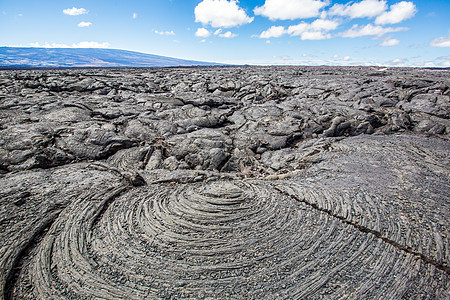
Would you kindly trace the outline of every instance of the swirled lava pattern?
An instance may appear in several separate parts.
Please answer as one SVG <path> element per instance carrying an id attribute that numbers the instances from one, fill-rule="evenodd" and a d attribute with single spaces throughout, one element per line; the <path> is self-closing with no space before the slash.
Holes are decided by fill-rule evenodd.
<path id="1" fill-rule="evenodd" d="M 368 296 L 394 298 L 409 291 L 434 289 L 436 284 L 448 287 L 448 274 L 383 241 L 372 234 L 362 232 L 326 213 L 320 211 L 277 190 L 276 186 L 260 181 L 239 182 L 218 181 L 207 184 L 148 186 L 121 193 L 117 191 L 89 201 L 75 201 L 62 213 L 41 242 L 31 262 L 32 282 L 40 299 L 74 298 L 141 299 L 150 298 L 200 298 L 215 297 L 230 298 L 234 295 L 246 295 L 251 298 L 304 298 Z M 305 193 L 327 199 L 328 195 L 305 187 Z"/>

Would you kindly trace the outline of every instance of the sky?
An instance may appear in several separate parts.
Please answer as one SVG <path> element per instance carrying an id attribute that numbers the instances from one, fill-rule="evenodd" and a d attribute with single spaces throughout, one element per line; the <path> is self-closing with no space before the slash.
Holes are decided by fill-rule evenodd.
<path id="1" fill-rule="evenodd" d="M 186 59 L 233 64 L 272 65 L 350 65 L 450 67 L 450 0 L 417 0 L 407 1 L 369 0 L 347 1 L 313 0 L 106 0 L 0 0 L 0 46 L 45 47 L 77 47 L 86 48 L 95 47 L 127 50 Z"/>

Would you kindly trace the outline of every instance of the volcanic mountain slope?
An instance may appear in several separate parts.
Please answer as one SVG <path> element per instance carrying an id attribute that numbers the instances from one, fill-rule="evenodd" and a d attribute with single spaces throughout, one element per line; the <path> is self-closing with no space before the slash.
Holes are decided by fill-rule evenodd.
<path id="1" fill-rule="evenodd" d="M 5 299 L 151 299 L 155 298 L 274 299 L 391 299 L 412 298 L 445 299 L 450 298 L 450 165 L 449 118 L 450 72 L 443 70 L 352 68 L 280 68 L 226 68 L 0 71 L 0 274 L 0 296 Z"/>
<path id="2" fill-rule="evenodd" d="M 30 67 L 51 67 L 55 68 L 62 67 L 158 67 L 216 65 L 220 64 L 209 62 L 205 62 L 181 59 L 162 56 L 123 50 L 111 49 L 83 48 L 36 48 L 14 47 L 0 47 L 0 67 L 21 67 L 25 68 Z"/>

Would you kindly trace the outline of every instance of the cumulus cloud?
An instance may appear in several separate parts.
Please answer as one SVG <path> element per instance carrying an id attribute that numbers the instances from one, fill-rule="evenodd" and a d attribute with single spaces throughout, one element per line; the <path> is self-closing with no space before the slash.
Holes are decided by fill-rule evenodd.
<path id="1" fill-rule="evenodd" d="M 426 67 L 436 67 L 436 65 L 432 62 L 425 62 L 423 66 Z"/>
<path id="2" fill-rule="evenodd" d="M 237 36 L 237 34 L 235 34 L 229 31 L 226 32 L 222 34 L 219 34 L 219 37 L 226 38 L 233 38 Z"/>
<path id="3" fill-rule="evenodd" d="M 430 42 L 430 46 L 435 47 L 450 47 L 450 35 L 446 37 L 441 37 L 434 39 Z"/>
<path id="4" fill-rule="evenodd" d="M 323 30 L 328 31 L 335 30 L 339 25 L 339 23 L 337 21 L 327 20 L 318 19 L 311 23 L 310 28 L 314 30 Z"/>
<path id="5" fill-rule="evenodd" d="M 389 27 L 375 26 L 371 24 L 367 24 L 369 25 L 361 26 L 355 25 L 350 29 L 340 34 L 342 37 L 353 38 L 367 36 L 375 36 L 380 37 L 388 33 L 403 31 L 408 30 L 408 28 L 402 27 Z"/>
<path id="6" fill-rule="evenodd" d="M 138 15 L 135 11 L 132 16 L 133 19 L 137 19 Z"/>
<path id="7" fill-rule="evenodd" d="M 445 67 L 450 67 L 450 59 L 449 61 L 445 61 L 441 63 L 440 62 L 440 66 Z"/>
<path id="8" fill-rule="evenodd" d="M 320 13 L 319 10 L 328 5 L 328 1 L 312 0 L 266 0 L 264 5 L 260 7 L 256 7 L 253 12 L 257 15 L 261 15 L 267 17 L 271 20 L 285 20 L 304 19 L 319 16 Z"/>
<path id="9" fill-rule="evenodd" d="M 74 16 L 85 14 L 89 13 L 88 12 L 86 9 L 82 8 L 78 8 L 72 7 L 73 8 L 64 9 L 63 12 L 64 14 Z"/>
<path id="10" fill-rule="evenodd" d="M 352 58 L 350 56 L 346 56 L 342 59 L 345 61 L 348 61 Z"/>
<path id="11" fill-rule="evenodd" d="M 236 0 L 204 0 L 196 6 L 194 11 L 195 15 L 195 21 L 204 24 L 204 25 L 209 24 L 213 27 L 223 27 L 227 28 L 241 25 L 251 23 L 254 18 L 248 16 L 244 10 L 240 7 L 238 5 Z"/>
<path id="12" fill-rule="evenodd" d="M 379 46 L 384 46 L 382 47 L 390 46 L 394 46 L 399 44 L 401 42 L 397 39 L 388 39 L 379 44 Z"/>
<path id="13" fill-rule="evenodd" d="M 78 26 L 79 27 L 88 27 L 92 25 L 92 24 L 91 22 L 87 22 L 83 21 L 79 23 Z"/>
<path id="14" fill-rule="evenodd" d="M 198 28 L 195 34 L 195 36 L 205 38 L 210 36 L 212 34 L 205 28 Z"/>
<path id="15" fill-rule="evenodd" d="M 305 22 L 301 22 L 300 24 L 294 25 L 289 26 L 287 30 L 286 29 L 286 33 L 288 33 L 292 36 L 298 36 L 305 32 L 309 29 L 310 25 L 310 24 Z"/>
<path id="16" fill-rule="evenodd" d="M 171 36 L 175 35 L 174 31 L 163 31 L 153 30 L 153 32 L 159 35 Z"/>
<path id="17" fill-rule="evenodd" d="M 398 58 L 394 59 L 385 63 L 388 65 L 393 66 L 405 66 L 405 63 L 409 60 L 405 59 Z"/>
<path id="18" fill-rule="evenodd" d="M 390 6 L 390 10 L 385 12 L 377 17 L 375 21 L 376 24 L 384 25 L 385 24 L 394 24 L 399 23 L 410 18 L 414 16 L 417 11 L 416 7 L 413 2 L 402 1 L 402 2 L 397 3 Z"/>
<path id="19" fill-rule="evenodd" d="M 310 24 L 303 22 L 297 25 L 288 26 L 287 33 L 293 36 L 301 36 L 301 40 L 319 40 L 328 39 L 332 36 L 326 32 L 334 30 L 340 25 L 337 21 L 327 20 L 318 19 Z"/>
<path id="20" fill-rule="evenodd" d="M 386 1 L 384 0 L 365 0 L 356 3 L 348 4 L 336 4 L 330 9 L 329 13 L 332 15 L 346 16 L 352 18 L 352 19 L 357 18 L 365 18 L 365 17 L 369 18 L 377 16 L 385 12 L 387 8 Z"/>
<path id="21" fill-rule="evenodd" d="M 285 34 L 288 34 L 292 36 L 300 36 L 302 40 L 319 40 L 332 38 L 328 31 L 335 30 L 340 24 L 336 21 L 318 19 L 311 23 L 302 22 L 296 25 L 289 26 L 286 30 L 283 26 L 272 26 L 267 30 L 262 32 L 259 36 L 261 38 L 273 38 L 280 37 Z"/>
<path id="22" fill-rule="evenodd" d="M 275 38 L 280 37 L 286 33 L 286 31 L 284 27 L 282 26 L 272 26 L 267 30 L 262 32 L 259 36 L 261 38 L 269 39 L 270 38 Z"/>
<path id="23" fill-rule="evenodd" d="M 317 40 L 330 39 L 331 37 L 331 35 L 330 34 L 326 34 L 322 32 L 316 31 L 307 31 L 301 34 L 301 40 Z"/>

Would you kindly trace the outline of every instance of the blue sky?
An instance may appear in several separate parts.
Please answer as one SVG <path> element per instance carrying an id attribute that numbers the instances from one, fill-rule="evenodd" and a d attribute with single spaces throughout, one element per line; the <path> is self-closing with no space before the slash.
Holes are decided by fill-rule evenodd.
<path id="1" fill-rule="evenodd" d="M 129 50 L 181 58 L 237 64 L 318 65 L 375 65 L 398 66 L 450 66 L 450 0 L 424 0 L 400 1 L 370 0 L 348 1 L 306 0 L 145 0 L 57 0 L 0 0 L 0 46 L 82 47 L 102 47 Z"/>

